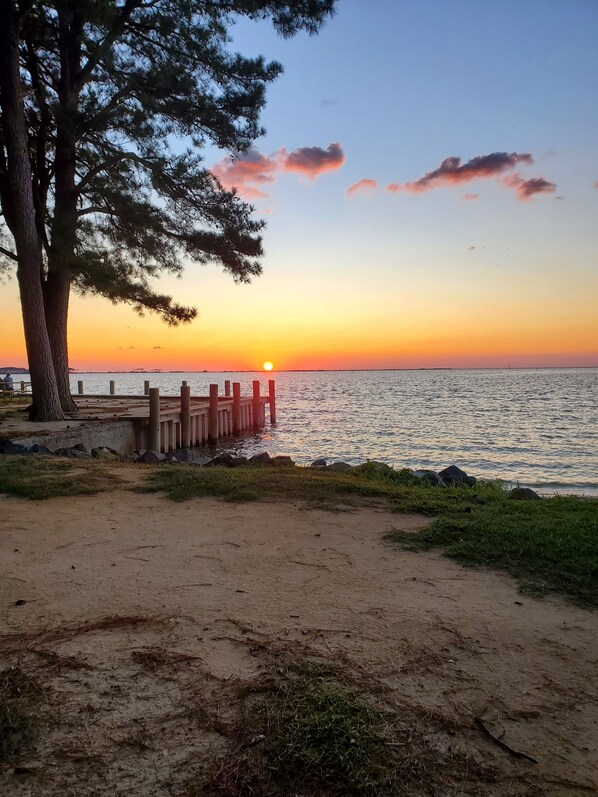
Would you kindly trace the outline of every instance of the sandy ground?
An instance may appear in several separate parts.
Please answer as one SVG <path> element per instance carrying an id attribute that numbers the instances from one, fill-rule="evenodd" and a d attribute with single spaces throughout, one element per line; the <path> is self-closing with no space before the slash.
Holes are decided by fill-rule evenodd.
<path id="1" fill-rule="evenodd" d="M 183 794 L 188 772 L 216 754 L 221 743 L 213 733 L 191 734 L 183 718 L 172 723 L 173 707 L 184 701 L 195 660 L 217 680 L 249 676 L 257 669 L 246 640 L 273 640 L 281 644 L 310 645 L 326 653 L 342 652 L 389 683 L 403 699 L 458 720 L 463 730 L 462 744 L 474 761 L 496 767 L 495 783 L 467 784 L 437 794 L 572 795 L 598 793 L 597 615 L 554 599 L 537 600 L 520 595 L 514 581 L 497 573 L 465 569 L 435 553 L 409 553 L 386 547 L 381 537 L 393 528 L 417 530 L 427 523 L 424 517 L 392 514 L 378 507 L 332 513 L 279 503 L 226 504 L 209 498 L 175 504 L 162 496 L 116 491 L 99 495 L 38 502 L 0 497 L 0 628 L 0 664 L 43 664 L 54 702 L 61 705 L 60 724 L 20 772 L 3 771 L 0 786 L 7 795 L 140 795 Z M 152 673 L 134 663 L 132 652 L 160 648 L 186 659 L 187 667 Z M 69 634 L 64 624 L 95 621 L 112 615 L 153 617 L 157 621 Z M 534 764 L 499 747 L 474 723 L 476 716 L 511 748 L 538 760 Z"/>

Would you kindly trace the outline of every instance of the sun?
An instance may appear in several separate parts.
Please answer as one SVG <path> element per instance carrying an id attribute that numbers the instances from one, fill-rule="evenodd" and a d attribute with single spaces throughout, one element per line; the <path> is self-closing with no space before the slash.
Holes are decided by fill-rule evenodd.
<path id="1" fill-rule="evenodd" d="M 266 371 L 272 371 L 274 367 L 273 363 L 270 361 L 265 361 L 263 364 L 263 369 Z"/>

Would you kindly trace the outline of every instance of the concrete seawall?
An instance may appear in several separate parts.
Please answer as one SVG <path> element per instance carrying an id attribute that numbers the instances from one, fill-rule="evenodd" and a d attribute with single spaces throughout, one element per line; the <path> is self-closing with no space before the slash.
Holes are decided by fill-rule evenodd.
<path id="1" fill-rule="evenodd" d="M 67 429 L 61 429 L 30 437 L 14 439 L 18 444 L 26 446 L 36 445 L 43 445 L 53 450 L 70 447 L 80 443 L 90 450 L 97 447 L 108 447 L 125 454 L 135 451 L 135 422 L 126 420 L 117 421 L 80 423 Z"/>

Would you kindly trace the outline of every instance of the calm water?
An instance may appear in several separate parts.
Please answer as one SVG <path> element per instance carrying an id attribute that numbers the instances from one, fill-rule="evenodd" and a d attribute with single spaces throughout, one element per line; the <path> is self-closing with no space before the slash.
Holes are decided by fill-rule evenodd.
<path id="1" fill-rule="evenodd" d="M 72 377 L 74 390 L 78 379 L 84 380 L 85 392 L 108 392 L 108 380 L 116 379 L 116 393 L 143 393 L 143 380 L 148 378 L 164 394 L 177 394 L 182 379 L 188 380 L 194 395 L 206 395 L 211 382 L 219 382 L 222 393 L 225 378 L 241 382 L 243 395 L 251 393 L 251 381 L 260 377 L 266 394 L 268 377 L 276 378 L 278 424 L 227 448 L 249 455 L 265 449 L 272 454 L 288 454 L 301 465 L 322 457 L 356 464 L 368 459 L 378 459 L 396 467 L 421 467 L 439 470 L 452 463 L 479 477 L 498 478 L 553 492 L 572 492 L 598 495 L 598 434 L 597 423 L 598 369 L 514 369 L 502 370 L 402 371 L 265 373 L 77 374 Z"/>

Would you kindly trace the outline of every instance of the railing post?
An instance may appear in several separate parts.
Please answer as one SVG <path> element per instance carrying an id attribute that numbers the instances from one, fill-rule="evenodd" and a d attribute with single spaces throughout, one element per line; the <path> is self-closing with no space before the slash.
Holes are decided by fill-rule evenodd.
<path id="1" fill-rule="evenodd" d="M 209 408 L 208 431 L 208 441 L 213 443 L 217 441 L 218 437 L 218 384 L 211 384 L 209 390 Z"/>
<path id="2" fill-rule="evenodd" d="M 261 425 L 261 410 L 260 387 L 260 380 L 253 380 L 253 424 L 254 428 L 259 428 Z"/>
<path id="3" fill-rule="evenodd" d="M 115 395 L 115 382 L 114 380 L 110 380 L 109 385 L 109 394 L 111 395 Z"/>
<path id="4" fill-rule="evenodd" d="M 234 382 L 232 386 L 233 390 L 233 407 L 232 411 L 233 435 L 239 436 L 241 432 L 241 386 L 239 382 Z"/>
<path id="5" fill-rule="evenodd" d="M 83 381 L 78 381 L 78 395 L 83 395 L 84 391 L 83 388 Z"/>
<path id="6" fill-rule="evenodd" d="M 191 428 L 190 405 L 190 399 L 191 389 L 184 381 L 180 389 L 181 398 L 181 448 L 187 448 L 191 446 Z"/>
<path id="7" fill-rule="evenodd" d="M 269 404 L 270 420 L 271 424 L 276 424 L 276 405 L 275 384 L 275 380 L 269 380 Z"/>
<path id="8" fill-rule="evenodd" d="M 20 391 L 23 395 L 25 392 L 25 383 L 26 382 L 22 381 L 20 383 Z"/>
<path id="9" fill-rule="evenodd" d="M 230 396 L 231 394 L 231 381 L 229 380 L 225 380 L 224 385 L 225 396 Z"/>
<path id="10" fill-rule="evenodd" d="M 160 431 L 160 397 L 159 388 L 150 388 L 149 395 L 149 449 L 159 452 L 161 450 Z"/>
<path id="11" fill-rule="evenodd" d="M 149 395 L 150 389 L 150 382 L 149 380 L 145 380 L 144 383 L 144 395 Z"/>

